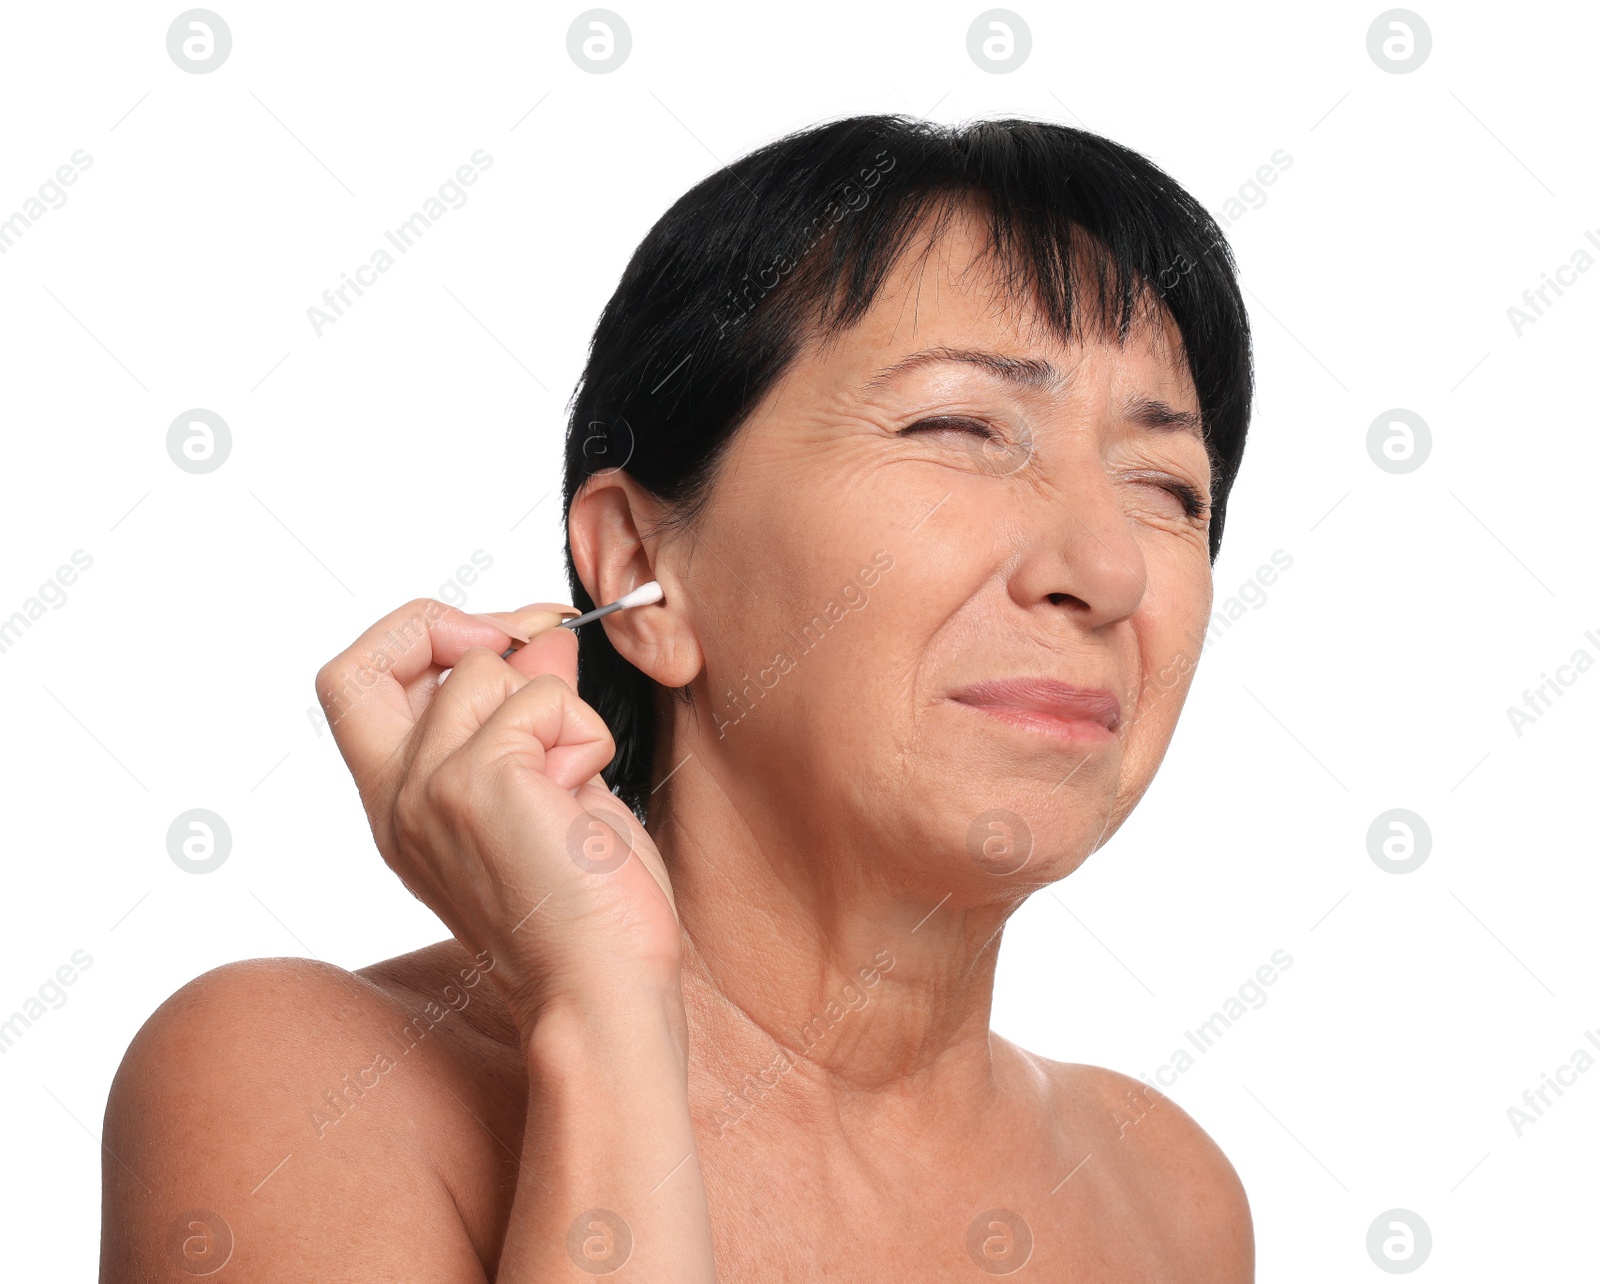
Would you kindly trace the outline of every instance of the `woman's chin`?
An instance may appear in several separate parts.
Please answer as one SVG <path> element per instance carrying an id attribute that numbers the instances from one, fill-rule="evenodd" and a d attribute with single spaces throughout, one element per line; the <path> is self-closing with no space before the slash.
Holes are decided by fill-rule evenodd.
<path id="1" fill-rule="evenodd" d="M 938 872 L 920 872 L 916 881 L 921 888 L 936 887 L 939 895 L 949 894 L 954 904 L 972 906 L 987 904 L 1002 906 L 1016 903 L 1042 888 L 1068 877 L 1085 862 L 1095 847 L 1100 828 L 1098 822 L 1091 829 L 1055 824 L 1045 830 L 1035 830 L 1016 812 L 1006 808 L 991 808 L 977 815 L 962 836 L 958 830 L 932 842 L 925 850 L 939 853 Z"/>

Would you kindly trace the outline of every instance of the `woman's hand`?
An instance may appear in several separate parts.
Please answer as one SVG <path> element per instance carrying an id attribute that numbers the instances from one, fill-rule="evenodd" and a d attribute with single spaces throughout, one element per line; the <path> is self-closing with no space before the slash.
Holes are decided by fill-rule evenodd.
<path id="1" fill-rule="evenodd" d="M 493 617 L 476 617 L 421 599 L 383 619 L 317 674 L 318 695 L 356 782 L 383 859 L 469 949 L 491 952 L 490 972 L 517 1022 L 528 1073 L 528 1105 L 519 1168 L 562 1175 L 557 1187 L 519 1179 L 495 1275 L 502 1284 L 587 1276 L 617 1269 L 631 1259 L 638 1278 L 715 1280 L 707 1195 L 695 1164 L 661 1194 L 662 1182 L 698 1153 L 687 1101 L 687 1029 L 678 974 L 681 940 L 665 868 L 652 841 L 598 775 L 615 751 L 614 741 L 600 717 L 576 695 L 577 638 L 538 606 Z M 500 655 L 514 636 L 528 640 L 508 661 Z"/>
<path id="2" fill-rule="evenodd" d="M 467 948 L 492 954 L 491 976 L 504 994 L 526 1042 L 536 1019 L 549 1005 L 588 1004 L 635 990 L 677 992 L 680 936 L 667 873 L 653 841 L 598 775 L 616 749 L 602 718 L 576 695 L 577 637 L 546 603 L 492 616 L 472 616 L 435 601 L 420 598 L 383 618 L 317 673 L 316 687 L 336 742 L 356 782 L 379 850 L 386 862 Z M 500 656 L 513 638 L 528 642 L 507 660 Z"/>

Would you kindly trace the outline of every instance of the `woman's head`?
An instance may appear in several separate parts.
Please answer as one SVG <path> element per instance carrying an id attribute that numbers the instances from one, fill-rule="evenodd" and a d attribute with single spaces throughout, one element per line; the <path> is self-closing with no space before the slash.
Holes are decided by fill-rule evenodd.
<path id="1" fill-rule="evenodd" d="M 1041 853 L 1037 881 L 1062 876 L 1058 853 L 1091 851 L 1141 797 L 1165 750 L 1203 637 L 1228 491 L 1242 455 L 1252 390 L 1248 330 L 1230 252 L 1204 209 L 1144 158 L 1097 136 L 1042 122 L 995 121 L 955 128 L 890 116 L 831 122 L 764 147 L 695 186 L 650 230 L 600 319 L 570 422 L 565 475 L 572 599 L 583 609 L 654 577 L 667 589 L 664 606 L 615 615 L 582 640 L 578 690 L 609 722 L 618 744 L 606 781 L 643 817 L 652 789 L 690 750 L 716 756 L 766 814 L 826 842 L 834 819 L 884 828 L 887 843 L 936 813 L 974 822 L 975 860 L 989 827 L 1027 826 Z M 1031 677 L 1110 693 L 1102 735 L 1066 742 L 974 708 L 973 683 Z"/>

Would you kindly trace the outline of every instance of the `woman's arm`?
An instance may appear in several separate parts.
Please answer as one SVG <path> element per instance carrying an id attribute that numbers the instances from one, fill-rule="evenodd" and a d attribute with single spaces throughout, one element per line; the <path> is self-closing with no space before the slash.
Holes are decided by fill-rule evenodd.
<path id="1" fill-rule="evenodd" d="M 520 1179 L 497 1282 L 576 1280 L 629 1267 L 626 1278 L 708 1283 L 715 1280 L 705 1192 L 687 1105 L 687 1052 L 681 994 L 595 993 L 588 1002 L 545 1011 L 527 1045 L 530 1100 L 523 1155 L 539 1179 Z"/>
<path id="2" fill-rule="evenodd" d="M 207 1210 L 228 1224 L 241 1279 L 484 1279 L 480 1262 L 497 1260 L 496 1280 L 586 1279 L 624 1248 L 638 1278 L 713 1281 L 709 1218 L 686 1105 L 686 1025 L 679 982 L 680 935 L 666 871 L 651 839 L 597 775 L 615 751 L 604 721 L 576 695 L 576 636 L 559 628 L 537 634 L 508 664 L 499 653 L 511 639 L 497 622 L 423 600 L 394 611 L 317 674 L 317 688 L 385 861 L 484 965 L 516 1028 L 529 1075 L 525 1133 L 505 1245 L 474 1243 L 436 1144 L 482 1125 L 435 1053 L 384 1073 L 339 1122 L 310 1139 L 300 1129 L 332 1076 L 368 1064 L 390 1013 L 373 985 L 336 969 L 317 986 L 250 976 L 242 988 L 204 978 L 169 1001 L 134 1042 L 114 1087 L 107 1120 L 105 1280 L 193 1276 L 186 1244 L 207 1263 Z"/>
<path id="3" fill-rule="evenodd" d="M 314 1280 L 327 1284 L 419 1279 L 480 1284 L 488 1279 L 466 1217 L 451 1192 L 469 1168 L 459 1139 L 476 1127 L 457 1098 L 482 1119 L 487 1113 L 461 1083 L 441 1029 L 402 1052 L 421 1003 L 402 1004 L 362 978 L 339 968 L 303 959 L 260 959 L 226 965 L 189 982 L 159 1007 L 134 1038 L 112 1084 L 102 1135 L 101 1284 L 138 1284 L 206 1278 L 267 1284 Z M 393 1059 L 387 1071 L 371 1072 L 378 1051 Z"/>
<path id="4" fill-rule="evenodd" d="M 206 1271 L 221 1282 L 345 1284 L 422 1280 L 443 1284 L 590 1279 L 628 1250 L 622 1279 L 713 1280 L 703 1182 L 689 1131 L 681 1035 L 669 1018 L 678 996 L 594 992 L 592 1007 L 549 1010 L 530 1041 L 525 1140 L 496 1124 L 491 1086 L 480 1062 L 444 1047 L 456 1014 L 422 1037 L 420 1000 L 400 1001 L 355 974 L 302 958 L 231 963 L 189 983 L 158 1009 L 134 1040 L 114 1081 L 103 1134 L 102 1284 L 191 1280 Z M 626 1237 L 597 1218 L 570 1233 L 581 1212 L 605 1207 L 624 1219 Z M 493 1237 L 504 1221 L 502 1181 L 516 1183 L 503 1248 Z"/>
<path id="5" fill-rule="evenodd" d="M 666 870 L 652 840 L 598 776 L 616 749 L 602 718 L 576 695 L 577 639 L 534 608 L 496 620 L 426 609 L 428 636 L 397 651 L 376 693 L 335 722 L 335 737 L 358 784 L 379 849 L 388 863 L 470 949 L 486 951 L 526 1057 L 530 1098 L 516 1195 L 496 1278 L 513 1284 L 607 1273 L 633 1261 L 636 1276 L 685 1281 L 714 1281 L 708 1213 L 687 1106 L 687 1030 L 679 979 L 681 940 Z M 318 691 L 331 696 L 364 667 L 381 623 L 319 674 Z M 499 651 L 518 633 L 530 639 L 508 664 Z"/>

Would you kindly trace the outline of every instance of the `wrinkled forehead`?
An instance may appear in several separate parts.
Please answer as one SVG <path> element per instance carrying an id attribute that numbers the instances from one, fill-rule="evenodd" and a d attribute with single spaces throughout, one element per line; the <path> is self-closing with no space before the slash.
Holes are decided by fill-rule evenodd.
<path id="1" fill-rule="evenodd" d="M 1101 241 L 1075 228 L 1067 262 L 1041 265 L 1028 259 L 1018 241 L 996 234 L 979 199 L 928 212 L 909 235 L 858 321 L 839 330 L 829 328 L 826 318 L 853 284 L 844 276 L 830 303 L 817 310 L 801 355 L 846 377 L 876 378 L 882 372 L 928 351 L 944 348 L 1006 354 L 1041 367 L 1042 382 L 1078 364 L 1088 347 L 1113 347 L 1199 409 L 1181 331 L 1153 281 L 1119 278 L 1112 253 Z"/>

